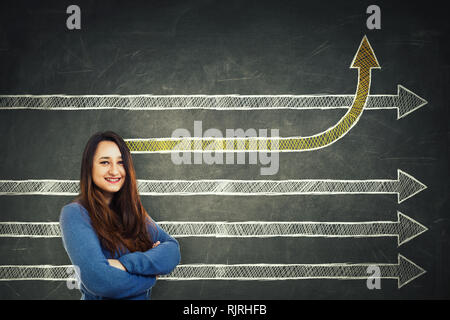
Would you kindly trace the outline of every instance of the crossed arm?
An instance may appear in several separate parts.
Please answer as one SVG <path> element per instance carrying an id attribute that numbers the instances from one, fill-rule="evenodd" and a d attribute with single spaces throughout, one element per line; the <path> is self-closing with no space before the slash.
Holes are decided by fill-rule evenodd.
<path id="1" fill-rule="evenodd" d="M 125 254 L 119 257 L 118 260 L 125 268 L 129 273 L 139 275 L 150 276 L 154 276 L 167 274 L 173 271 L 180 261 L 180 251 L 178 242 L 157 225 L 153 220 L 150 220 L 156 228 L 156 231 L 149 223 L 148 226 L 149 233 L 152 237 L 154 245 L 152 249 L 142 252 L 138 251 Z"/>
<path id="2" fill-rule="evenodd" d="M 126 269 L 121 262 L 117 259 L 107 259 L 109 264 L 110 265 L 121 270 L 126 271 L 127 271 Z M 160 241 L 158 241 L 152 245 L 152 249 L 159 245 L 160 243 Z M 156 276 L 156 280 L 158 277 L 159 276 Z"/>
<path id="3" fill-rule="evenodd" d="M 117 259 L 107 259 L 110 266 L 117 268 L 124 271 L 128 271 L 126 269 L 121 262 Z M 160 243 L 160 241 L 157 241 L 157 242 L 153 244 L 152 249 L 159 245 Z M 156 280 L 158 277 L 159 276 L 156 276 Z"/>
<path id="4" fill-rule="evenodd" d="M 157 225 L 157 233 L 153 235 L 154 248 L 144 252 L 136 252 L 125 254 L 117 259 L 107 259 L 103 253 L 99 240 L 91 225 L 87 211 L 77 204 L 71 204 L 64 207 L 60 216 L 60 223 L 64 246 L 73 264 L 78 266 L 80 271 L 80 278 L 86 290 L 97 296 L 119 299 L 141 294 L 149 289 L 155 284 L 157 275 L 170 273 L 180 261 L 180 254 L 178 242 Z M 127 272 L 116 267 L 120 263 Z"/>

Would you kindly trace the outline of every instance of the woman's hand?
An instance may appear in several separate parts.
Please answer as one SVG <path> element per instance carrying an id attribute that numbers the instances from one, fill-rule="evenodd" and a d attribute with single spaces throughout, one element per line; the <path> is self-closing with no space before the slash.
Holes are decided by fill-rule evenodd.
<path id="1" fill-rule="evenodd" d="M 160 241 L 158 241 L 152 245 L 152 249 L 156 247 L 160 244 Z M 154 276 L 156 277 L 157 280 L 159 276 L 158 275 Z"/>
<path id="2" fill-rule="evenodd" d="M 108 259 L 108 263 L 113 267 L 117 268 L 124 271 L 128 271 L 126 269 L 119 260 L 115 259 Z"/>

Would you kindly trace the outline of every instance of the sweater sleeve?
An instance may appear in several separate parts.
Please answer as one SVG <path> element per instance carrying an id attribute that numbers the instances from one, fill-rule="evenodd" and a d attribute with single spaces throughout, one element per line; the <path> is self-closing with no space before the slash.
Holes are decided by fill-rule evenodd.
<path id="1" fill-rule="evenodd" d="M 60 224 L 64 246 L 73 265 L 79 268 L 81 281 L 86 289 L 94 295 L 115 299 L 121 299 L 137 295 L 143 293 L 154 285 L 156 281 L 156 277 L 147 277 L 129 273 L 114 267 L 110 266 L 101 248 L 100 242 L 95 231 L 91 226 L 90 219 L 87 213 L 82 211 L 80 205 L 74 203 L 64 206 L 60 215 Z"/>
<path id="2" fill-rule="evenodd" d="M 171 273 L 179 263 L 181 258 L 178 241 L 168 234 L 158 225 L 151 220 L 156 227 L 156 232 L 150 223 L 148 229 L 154 243 L 160 240 L 160 244 L 156 247 L 143 252 L 138 251 L 125 254 L 118 259 L 130 273 L 142 275 L 162 275 Z"/>

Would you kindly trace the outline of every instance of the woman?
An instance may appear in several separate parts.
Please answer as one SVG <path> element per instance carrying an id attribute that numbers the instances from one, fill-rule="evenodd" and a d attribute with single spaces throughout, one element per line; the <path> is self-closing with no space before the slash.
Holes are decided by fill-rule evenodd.
<path id="1" fill-rule="evenodd" d="M 60 223 L 64 246 L 72 263 L 76 268 L 80 281 L 81 299 L 150 299 L 151 289 L 158 275 L 170 273 L 180 261 L 179 243 L 158 226 L 148 215 L 143 207 L 138 193 L 135 173 L 130 152 L 122 138 L 113 132 L 95 133 L 89 140 L 84 150 L 81 167 L 80 194 L 73 202 L 63 207 L 60 216 Z"/>

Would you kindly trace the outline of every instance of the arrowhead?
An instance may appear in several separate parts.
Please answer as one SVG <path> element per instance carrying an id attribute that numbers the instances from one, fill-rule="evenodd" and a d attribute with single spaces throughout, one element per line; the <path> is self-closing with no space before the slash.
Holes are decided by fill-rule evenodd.
<path id="1" fill-rule="evenodd" d="M 422 98 L 411 91 L 400 85 L 398 85 L 397 99 L 395 99 L 395 106 L 397 107 L 397 111 L 398 115 L 397 119 L 403 118 L 403 117 L 427 104 L 427 101 Z"/>
<path id="2" fill-rule="evenodd" d="M 398 247 L 428 230 L 426 227 L 409 217 L 405 215 L 398 211 L 397 213 L 398 215 L 397 225 L 398 229 Z"/>
<path id="3" fill-rule="evenodd" d="M 368 41 L 366 36 L 364 36 L 359 47 L 350 67 L 351 68 L 380 68 L 380 66 L 373 50 L 369 42 Z"/>
<path id="4" fill-rule="evenodd" d="M 397 268 L 398 276 L 398 288 L 400 288 L 418 277 L 425 273 L 426 273 L 426 271 L 411 261 L 399 254 L 398 257 L 398 270 Z"/>
<path id="5" fill-rule="evenodd" d="M 413 177 L 406 173 L 398 169 L 397 191 L 398 199 L 398 204 L 427 188 L 427 186 L 423 184 Z"/>

